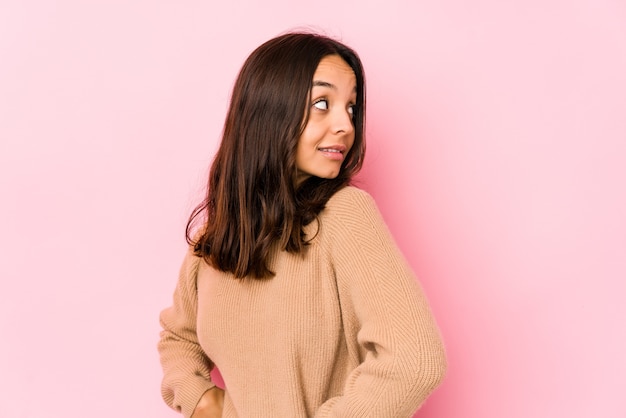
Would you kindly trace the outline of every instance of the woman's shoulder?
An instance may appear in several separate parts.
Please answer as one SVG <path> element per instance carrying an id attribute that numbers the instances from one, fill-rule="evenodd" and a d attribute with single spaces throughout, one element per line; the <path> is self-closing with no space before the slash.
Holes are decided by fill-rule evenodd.
<path id="1" fill-rule="evenodd" d="M 324 209 L 320 212 L 315 221 L 307 225 L 303 230 L 311 242 L 318 241 L 323 241 L 329 237 L 334 237 L 354 234 L 363 229 L 364 225 L 370 225 L 370 229 L 375 229 L 384 224 L 382 218 L 375 202 L 371 195 L 367 192 L 354 186 L 346 186 L 333 194 L 327 202 Z"/>
<path id="2" fill-rule="evenodd" d="M 360 205 L 365 204 L 369 205 L 374 204 L 374 201 L 370 194 L 364 190 L 354 186 L 346 186 L 335 193 L 328 201 L 326 208 L 338 208 L 345 207 L 354 209 L 352 205 Z"/>
<path id="3" fill-rule="evenodd" d="M 370 194 L 364 190 L 353 186 L 346 186 L 335 193 L 328 201 L 325 208 L 320 215 L 323 218 L 327 218 L 327 222 L 332 222 L 331 219 L 341 223 L 350 220 L 362 219 L 363 217 L 370 218 L 372 215 L 377 216 L 378 210 L 376 203 Z"/>

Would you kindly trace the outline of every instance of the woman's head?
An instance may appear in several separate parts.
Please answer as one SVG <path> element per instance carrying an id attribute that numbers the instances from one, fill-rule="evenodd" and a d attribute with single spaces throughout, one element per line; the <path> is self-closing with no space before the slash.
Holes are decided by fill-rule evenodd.
<path id="1" fill-rule="evenodd" d="M 311 102 L 314 77 L 320 63 L 332 56 L 338 57 L 353 73 L 355 85 L 353 111 L 354 144 L 350 152 L 345 155 L 341 177 L 348 180 L 358 171 L 362 163 L 364 151 L 363 135 L 365 102 L 364 93 L 364 79 L 362 65 L 356 53 L 346 46 L 328 37 L 309 33 L 289 33 L 270 40 L 256 49 L 244 63 L 234 87 L 229 110 L 225 124 L 222 146 L 225 152 L 240 156 L 238 172 L 247 174 L 247 180 L 253 181 L 266 172 L 275 178 L 294 183 L 297 175 L 297 165 L 296 156 L 299 140 L 314 109 Z"/>
<path id="2" fill-rule="evenodd" d="M 206 200 L 193 212 L 187 227 L 187 240 L 195 244 L 197 252 L 219 269 L 232 272 L 239 278 L 250 274 L 262 278 L 271 274 L 266 262 L 269 249 L 276 241 L 287 251 L 300 252 L 306 244 L 302 228 L 316 217 L 332 194 L 346 185 L 361 167 L 365 150 L 364 132 L 365 116 L 365 86 L 362 64 L 354 51 L 341 43 L 325 36 L 308 33 L 289 33 L 270 40 L 253 51 L 244 64 L 235 83 L 220 145 L 211 168 Z M 199 217 L 206 219 L 205 230 L 197 241 L 191 239 L 193 222 Z"/>
<path id="3" fill-rule="evenodd" d="M 308 116 L 304 128 L 299 137 L 296 154 L 296 165 L 298 173 L 297 183 L 301 182 L 312 176 L 316 176 L 321 178 L 334 179 L 339 175 L 342 166 L 354 143 L 355 131 L 353 123 L 354 113 L 356 109 L 357 97 L 356 77 L 351 67 L 337 54 L 325 56 L 319 63 L 313 77 L 313 81 L 309 96 Z"/>

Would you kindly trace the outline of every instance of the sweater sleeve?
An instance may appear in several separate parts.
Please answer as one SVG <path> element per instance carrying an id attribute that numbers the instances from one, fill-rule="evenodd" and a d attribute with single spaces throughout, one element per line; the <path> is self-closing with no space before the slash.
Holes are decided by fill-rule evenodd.
<path id="1" fill-rule="evenodd" d="M 174 292 L 172 305 L 161 312 L 160 319 L 162 329 L 158 346 L 162 368 L 164 373 L 161 388 L 163 398 L 170 407 L 183 414 L 185 418 L 190 417 L 203 393 L 215 386 L 211 381 L 210 374 L 213 365 L 199 345 L 196 332 L 197 308 L 197 294 L 196 281 L 199 265 L 202 259 L 193 255 L 190 249 L 181 266 L 178 282 Z"/>
<path id="2" fill-rule="evenodd" d="M 333 262 L 347 339 L 356 337 L 360 364 L 347 377 L 342 395 L 328 400 L 317 410 L 316 418 L 331 417 L 364 417 L 389 418 L 410 417 L 422 404 L 444 377 L 446 366 L 445 353 L 438 329 L 430 310 L 427 300 L 412 271 L 397 247 L 372 198 L 366 192 L 353 188 L 343 189 L 329 208 L 328 231 Z"/>

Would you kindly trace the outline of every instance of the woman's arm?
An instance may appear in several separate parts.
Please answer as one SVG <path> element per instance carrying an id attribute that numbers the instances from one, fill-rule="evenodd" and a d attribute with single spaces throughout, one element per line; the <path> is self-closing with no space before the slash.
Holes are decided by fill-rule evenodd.
<path id="1" fill-rule="evenodd" d="M 186 418 L 190 417 L 204 393 L 215 386 L 210 379 L 210 370 L 214 367 L 199 345 L 196 332 L 197 298 L 196 280 L 199 264 L 202 259 L 193 255 L 191 250 L 187 253 L 180 270 L 179 279 L 174 293 L 172 305 L 161 312 L 160 321 L 162 328 L 158 349 L 164 374 L 161 387 L 163 398 L 168 405 L 182 414 Z"/>
<path id="2" fill-rule="evenodd" d="M 345 329 L 347 337 L 356 339 L 361 363 L 347 378 L 343 395 L 329 400 L 317 410 L 316 417 L 364 417 L 389 418 L 410 417 L 422 404 L 444 377 L 446 366 L 444 347 L 426 298 L 414 275 L 392 238 L 373 200 L 366 192 L 353 188 L 348 188 L 341 191 L 329 207 L 328 236 L 331 248 L 330 254 L 335 267 Z"/>

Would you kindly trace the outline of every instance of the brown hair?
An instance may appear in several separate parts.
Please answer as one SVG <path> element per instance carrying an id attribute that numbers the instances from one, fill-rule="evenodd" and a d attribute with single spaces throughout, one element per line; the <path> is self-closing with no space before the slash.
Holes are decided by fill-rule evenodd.
<path id="1" fill-rule="evenodd" d="M 269 40 L 254 51 L 245 62 L 235 83 L 220 145 L 210 170 L 206 198 L 193 211 L 187 224 L 186 237 L 189 244 L 194 246 L 195 253 L 217 269 L 232 273 L 238 278 L 249 276 L 263 278 L 275 274 L 268 268 L 267 259 L 271 246 L 278 242 L 281 249 L 294 253 L 302 252 L 307 244 L 303 230 L 304 226 L 313 221 L 334 193 L 349 183 L 362 166 L 365 150 L 364 132 L 365 118 L 365 82 L 361 61 L 353 50 L 337 41 L 322 35 L 307 33 L 290 33 Z M 306 124 L 310 107 L 308 103 L 314 74 L 321 59 L 334 54 L 339 55 L 353 69 L 357 83 L 357 99 L 353 119 L 355 131 L 354 143 L 346 157 L 339 175 L 333 179 L 324 179 L 312 176 L 297 186 L 295 181 L 297 171 L 295 156 L 299 138 Z"/>

